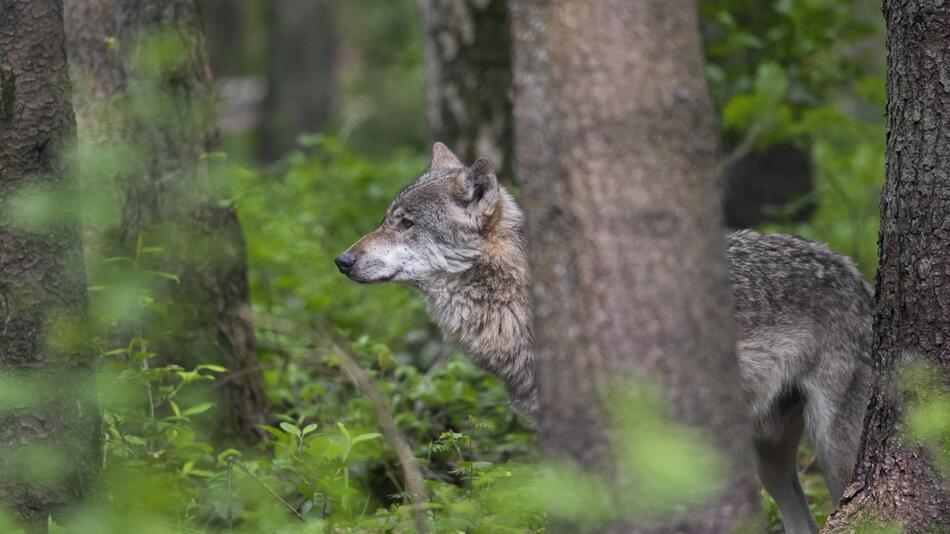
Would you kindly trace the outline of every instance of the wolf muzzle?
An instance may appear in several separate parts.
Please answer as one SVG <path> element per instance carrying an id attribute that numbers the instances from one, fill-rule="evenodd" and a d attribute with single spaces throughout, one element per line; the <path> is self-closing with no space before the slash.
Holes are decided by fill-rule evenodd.
<path id="1" fill-rule="evenodd" d="M 345 275 L 349 276 L 355 263 L 356 259 L 355 255 L 347 251 L 336 257 L 334 261 L 340 272 Z"/>

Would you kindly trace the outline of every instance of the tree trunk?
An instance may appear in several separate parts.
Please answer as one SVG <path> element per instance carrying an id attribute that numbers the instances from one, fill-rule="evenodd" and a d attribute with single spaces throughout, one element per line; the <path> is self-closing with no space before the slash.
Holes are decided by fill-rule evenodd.
<path id="1" fill-rule="evenodd" d="M 503 179 L 510 179 L 513 168 L 513 154 L 511 98 L 511 40 L 506 0 L 419 0 L 424 23 L 426 66 L 426 89 L 428 101 L 428 116 L 432 138 L 448 145 L 467 163 L 482 155 L 491 158 Z"/>
<path id="2" fill-rule="evenodd" d="M 208 52 L 209 62 L 216 78 L 238 76 L 247 74 L 249 63 L 249 43 L 254 44 L 248 22 L 253 19 L 251 0 L 198 0 Z"/>
<path id="3" fill-rule="evenodd" d="M 222 201 L 228 197 L 222 171 L 201 159 L 219 147 L 213 107 L 212 81 L 194 0 L 66 0 L 66 23 L 73 76 L 78 81 L 77 106 L 81 140 L 104 146 L 125 144 L 136 156 L 126 163 L 122 220 L 116 255 L 134 256 L 139 239 L 147 245 L 165 247 L 164 253 L 147 265 L 149 269 L 178 275 L 180 283 L 164 281 L 152 289 L 159 292 L 156 300 L 167 308 L 165 313 L 151 315 L 140 322 L 153 348 L 163 359 L 190 368 L 205 362 L 223 365 L 238 377 L 223 384 L 216 429 L 220 437 L 253 437 L 259 432 L 256 426 L 267 421 L 267 406 L 261 376 L 258 371 L 253 330 L 244 313 L 249 298 L 245 243 L 235 211 Z"/>
<path id="4" fill-rule="evenodd" d="M 883 4 L 887 27 L 887 131 L 885 184 L 882 193 L 875 317 L 874 366 L 877 375 L 869 403 L 862 446 L 854 480 L 828 524 L 827 532 L 852 532 L 861 521 L 899 521 L 906 532 L 938 532 L 950 528 L 950 498 L 947 484 L 925 449 L 908 436 L 901 417 L 906 414 L 907 402 L 923 393 L 903 391 L 897 377 L 903 365 L 921 361 L 932 365 L 945 392 L 950 373 L 950 239 L 950 97 L 945 76 L 950 65 L 950 41 L 946 38 L 950 15 L 950 6 L 926 0 L 887 1 Z"/>
<path id="5" fill-rule="evenodd" d="M 263 104 L 263 120 L 260 137 L 261 158 L 266 162 L 274 161 L 296 146 L 296 139 L 301 134 L 317 132 L 323 129 L 330 117 L 337 88 L 336 63 L 339 40 L 336 31 L 335 3 L 331 0 L 273 0 L 267 3 L 268 25 L 268 76 L 269 89 Z"/>
<path id="6" fill-rule="evenodd" d="M 71 209 L 76 189 L 75 177 L 63 164 L 64 151 L 74 140 L 74 117 L 69 101 L 61 0 L 3 0 L 0 4 L 0 213 L 5 214 L 0 220 L 0 381 L 4 396 L 0 418 L 0 502 L 32 531 L 45 529 L 48 517 L 86 495 L 99 465 L 99 419 L 95 402 L 93 358 L 86 332 L 86 291 L 77 211 Z M 16 199 L 36 193 L 58 201 L 54 220 L 40 228 L 25 229 L 6 216 L 15 211 Z M 51 465 L 60 466 L 47 481 L 33 474 Z"/>
<path id="7" fill-rule="evenodd" d="M 512 1 L 517 159 L 527 217 L 536 312 L 535 330 L 541 403 L 540 428 L 544 453 L 608 473 L 617 469 L 607 448 L 611 435 L 599 402 L 607 390 L 630 377 L 656 385 L 679 421 L 701 430 L 732 464 L 726 469 L 720 492 L 702 506 L 660 524 L 614 523 L 610 532 L 728 532 L 757 515 L 758 491 L 751 467 L 751 434 L 739 385 L 719 198 L 711 176 L 716 150 L 714 124 L 706 86 L 694 3 L 686 0 L 604 1 L 599 2 L 520 0 Z"/>

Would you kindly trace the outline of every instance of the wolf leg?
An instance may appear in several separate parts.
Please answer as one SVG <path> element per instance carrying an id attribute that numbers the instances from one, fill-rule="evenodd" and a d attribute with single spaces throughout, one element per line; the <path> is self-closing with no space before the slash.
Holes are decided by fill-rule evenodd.
<path id="1" fill-rule="evenodd" d="M 755 443 L 760 481 L 776 502 L 782 517 L 786 534 L 810 534 L 819 532 L 818 526 L 810 511 L 798 478 L 797 461 L 797 453 L 804 426 L 801 405 L 799 404 L 781 416 L 783 420 L 779 430 L 776 434 L 756 439 Z"/>
<path id="2" fill-rule="evenodd" d="M 837 359 L 838 366 L 832 366 L 830 373 L 818 374 L 803 381 L 806 398 L 806 426 L 810 441 L 814 444 L 828 487 L 832 504 L 838 504 L 845 487 L 851 481 L 861 439 L 870 373 L 866 367 L 854 361 L 851 366 L 841 364 L 845 359 Z"/>

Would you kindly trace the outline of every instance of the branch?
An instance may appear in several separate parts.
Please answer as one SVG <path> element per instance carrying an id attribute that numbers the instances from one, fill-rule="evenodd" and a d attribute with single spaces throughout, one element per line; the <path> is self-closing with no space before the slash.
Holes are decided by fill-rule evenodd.
<path id="1" fill-rule="evenodd" d="M 386 400 L 382 393 L 372 382 L 370 378 L 353 357 L 348 350 L 343 349 L 331 334 L 331 342 L 340 357 L 342 367 L 356 387 L 362 391 L 370 400 L 376 409 L 378 422 L 381 432 L 387 439 L 393 447 L 402 466 L 406 487 L 413 506 L 418 532 L 424 534 L 429 531 L 425 513 L 425 505 L 428 499 L 424 486 L 424 479 L 419 465 L 407 441 L 403 438 L 396 425 L 394 418 Z"/>
<path id="2" fill-rule="evenodd" d="M 746 132 L 743 138 L 737 146 L 731 151 L 719 159 L 714 170 L 714 178 L 716 183 L 720 183 L 724 176 L 727 170 L 751 152 L 759 135 L 764 128 L 763 123 L 760 121 L 752 125 Z"/>
<path id="3" fill-rule="evenodd" d="M 236 465 L 248 475 L 252 477 L 256 481 L 267 490 L 270 495 L 280 502 L 287 508 L 300 520 L 306 523 L 305 517 L 292 505 L 285 500 L 275 491 L 241 462 L 233 456 L 228 459 L 229 463 Z"/>
<path id="4" fill-rule="evenodd" d="M 417 529 L 420 534 L 427 534 L 429 530 L 426 515 L 426 506 L 428 498 L 424 485 L 424 479 L 420 465 L 414 455 L 410 446 L 397 427 L 394 417 L 385 397 L 372 381 L 368 374 L 361 368 L 351 350 L 345 348 L 348 343 L 329 328 L 322 326 L 317 328 L 322 336 L 304 334 L 302 329 L 294 323 L 284 319 L 267 316 L 257 315 L 254 319 L 258 324 L 279 332 L 310 337 L 314 345 L 328 343 L 334 352 L 339 356 L 342 368 L 350 380 L 372 403 L 377 414 L 377 423 L 381 433 L 394 449 L 401 465 L 408 497 L 412 506 Z M 246 308 L 240 312 L 250 318 L 250 310 Z"/>

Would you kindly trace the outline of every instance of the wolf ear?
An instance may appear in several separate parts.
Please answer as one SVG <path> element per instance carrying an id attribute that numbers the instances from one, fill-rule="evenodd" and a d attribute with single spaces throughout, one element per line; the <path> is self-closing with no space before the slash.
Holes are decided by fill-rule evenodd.
<path id="1" fill-rule="evenodd" d="M 440 142 L 436 142 L 433 146 L 432 153 L 432 161 L 430 165 L 430 170 L 441 170 L 453 168 L 460 168 L 465 166 L 461 161 L 447 146 Z"/>
<path id="2" fill-rule="evenodd" d="M 460 176 L 462 183 L 460 201 L 466 208 L 481 211 L 493 207 L 499 196 L 499 187 L 493 162 L 486 158 L 478 158 L 471 167 L 467 169 L 464 175 Z"/>

